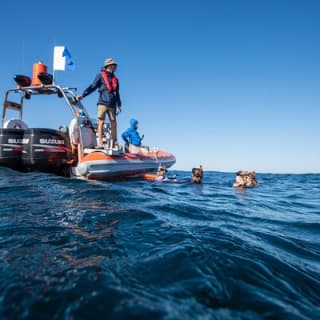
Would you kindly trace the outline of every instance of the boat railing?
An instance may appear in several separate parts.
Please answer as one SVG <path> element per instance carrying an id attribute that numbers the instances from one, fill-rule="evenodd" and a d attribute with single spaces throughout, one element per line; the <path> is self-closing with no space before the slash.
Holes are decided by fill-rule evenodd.
<path id="1" fill-rule="evenodd" d="M 3 105 L 2 122 L 2 127 L 5 120 L 7 110 L 11 109 L 19 112 L 19 118 L 21 121 L 23 111 L 24 101 L 31 99 L 32 96 L 37 95 L 56 95 L 60 98 L 64 98 L 65 101 L 74 116 L 78 115 L 77 114 L 77 110 L 81 110 L 89 117 L 87 112 L 81 102 L 76 99 L 76 88 L 72 87 L 61 87 L 56 84 L 49 84 L 51 85 L 29 86 L 24 87 L 18 86 L 19 87 L 9 89 L 6 91 Z M 14 95 L 17 95 L 18 97 L 13 98 Z"/>

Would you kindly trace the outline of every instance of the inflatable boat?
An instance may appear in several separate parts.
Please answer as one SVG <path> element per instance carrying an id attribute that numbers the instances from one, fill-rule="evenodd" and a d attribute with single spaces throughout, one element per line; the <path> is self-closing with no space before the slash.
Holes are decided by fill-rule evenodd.
<path id="1" fill-rule="evenodd" d="M 2 127 L 0 131 L 0 165 L 24 172 L 37 171 L 51 173 L 68 177 L 77 177 L 100 180 L 110 180 L 126 178 L 139 178 L 142 174 L 155 173 L 160 165 L 168 168 L 175 164 L 176 160 L 174 154 L 158 149 L 151 149 L 146 146 L 141 147 L 127 146 L 125 151 L 123 146 L 116 150 L 112 149 L 110 139 L 110 125 L 106 123 L 103 130 L 104 140 L 104 148 L 97 148 L 97 126 L 91 118 L 83 104 L 76 99 L 76 88 L 65 88 L 53 83 L 51 75 L 44 72 L 38 74 L 39 83 L 34 84 L 27 76 L 18 75 L 14 77 L 18 87 L 7 90 L 5 94 L 2 116 Z M 47 97 L 52 96 L 64 101 L 71 116 L 70 125 L 57 128 L 30 128 L 22 118 L 25 101 L 29 103 L 37 96 Z M 16 118 L 7 119 L 7 115 L 9 110 L 18 114 Z M 62 111 L 59 108 L 57 112 L 57 118 Z"/>

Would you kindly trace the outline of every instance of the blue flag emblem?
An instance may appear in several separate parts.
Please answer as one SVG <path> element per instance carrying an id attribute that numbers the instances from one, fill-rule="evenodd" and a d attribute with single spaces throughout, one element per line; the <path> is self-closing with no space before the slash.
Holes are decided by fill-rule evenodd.
<path id="1" fill-rule="evenodd" d="M 76 68 L 75 67 L 73 60 L 72 62 L 72 57 L 70 53 L 65 46 L 63 53 L 62 54 L 63 58 L 64 56 L 66 60 L 66 69 L 72 71 Z"/>

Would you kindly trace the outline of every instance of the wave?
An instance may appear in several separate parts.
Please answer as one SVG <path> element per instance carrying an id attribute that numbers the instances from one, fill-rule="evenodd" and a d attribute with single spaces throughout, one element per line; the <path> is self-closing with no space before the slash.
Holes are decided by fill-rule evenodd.
<path id="1" fill-rule="evenodd" d="M 257 174 L 260 187 L 236 191 L 232 186 L 234 175 L 229 173 L 206 172 L 202 186 L 191 184 L 188 172 L 175 171 L 179 182 L 166 184 L 147 181 L 98 182 L 64 178 L 40 173 L 20 173 L 0 168 L 0 265 L 1 269 L 0 318 L 5 319 L 99 319 L 103 318 L 124 319 L 315 319 L 320 312 L 320 245 L 319 241 L 320 175 L 289 175 Z"/>

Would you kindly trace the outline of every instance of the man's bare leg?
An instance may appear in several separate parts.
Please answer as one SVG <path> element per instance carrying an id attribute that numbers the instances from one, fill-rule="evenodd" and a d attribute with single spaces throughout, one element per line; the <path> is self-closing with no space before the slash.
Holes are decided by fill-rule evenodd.
<path id="1" fill-rule="evenodd" d="M 104 120 L 100 119 L 98 119 L 98 147 L 103 147 L 103 141 L 102 136 L 103 130 Z"/>

